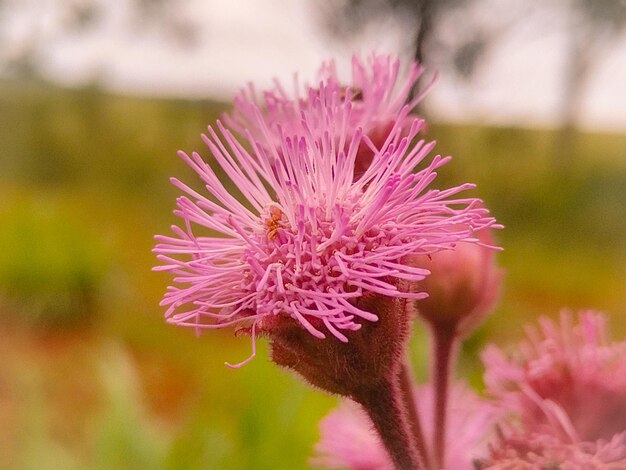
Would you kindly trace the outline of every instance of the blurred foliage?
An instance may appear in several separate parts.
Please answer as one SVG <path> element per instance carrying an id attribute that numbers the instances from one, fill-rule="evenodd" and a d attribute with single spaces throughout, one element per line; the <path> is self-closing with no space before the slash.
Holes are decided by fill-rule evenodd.
<path id="1" fill-rule="evenodd" d="M 86 227 L 80 219 L 61 201 L 33 197 L 29 199 L 5 195 L 7 203 L 0 206 L 0 220 L 11 221 L 0 225 L 0 246 L 11 248 L 0 250 L 0 296 L 9 311 L 21 321 L 42 326 L 69 326 L 87 321 L 95 314 L 97 308 L 95 304 L 106 268 L 107 255 L 99 238 Z"/>
<path id="2" fill-rule="evenodd" d="M 230 331 L 216 331 L 196 339 L 193 332 L 164 324 L 158 303 L 169 277 L 163 273 L 151 273 L 153 233 L 166 233 L 177 192 L 166 182 L 171 175 L 192 183 L 198 180 L 175 155 L 176 149 L 195 150 L 210 158 L 198 134 L 224 109 L 216 103 L 134 99 L 108 95 L 93 89 L 71 91 L 5 83 L 0 86 L 0 293 L 0 353 L 4 360 L 0 380 L 0 468 L 45 468 L 284 469 L 306 468 L 306 458 L 316 437 L 316 423 L 335 401 L 272 365 L 266 358 L 266 345 L 261 342 L 257 359 L 239 370 L 229 370 L 222 363 L 247 357 L 250 345 L 248 338 L 233 338 Z M 497 234 L 504 249 L 499 258 L 507 272 L 500 304 L 483 326 L 466 342 L 458 373 L 480 387 L 478 352 L 488 340 L 503 343 L 519 337 L 521 325 L 541 314 L 556 315 L 561 307 L 603 309 L 613 315 L 614 337 L 625 337 L 626 294 L 626 218 L 626 136 L 577 133 L 574 148 L 576 156 L 566 168 L 553 166 L 554 132 L 546 131 L 434 124 L 427 135 L 438 140 L 438 151 L 455 157 L 440 171 L 440 185 L 476 181 L 476 190 L 506 228 Z M 417 326 L 411 349 L 417 376 L 424 380 L 428 347 L 425 333 Z"/>

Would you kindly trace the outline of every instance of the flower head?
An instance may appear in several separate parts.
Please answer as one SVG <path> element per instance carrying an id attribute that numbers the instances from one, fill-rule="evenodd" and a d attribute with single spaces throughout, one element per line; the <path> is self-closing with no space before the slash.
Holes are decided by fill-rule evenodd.
<path id="1" fill-rule="evenodd" d="M 500 437 L 491 447 L 489 458 L 479 463 L 479 469 L 512 469 L 557 468 L 565 470 L 585 469 L 598 470 L 626 468 L 626 342 L 610 343 L 607 337 L 606 318 L 598 312 L 586 311 L 578 314 L 578 323 L 574 324 L 570 312 L 563 312 L 559 324 L 547 319 L 540 319 L 540 329 L 527 328 L 527 341 L 522 342 L 509 358 L 494 346 L 487 349 L 483 357 L 486 367 L 485 380 L 488 390 L 504 410 L 513 412 L 508 423 L 504 423 Z"/>
<path id="2" fill-rule="evenodd" d="M 595 442 L 574 443 L 565 442 L 551 434 L 527 432 L 518 432 L 510 435 L 501 435 L 499 439 L 495 444 L 491 445 L 488 458 L 475 461 L 475 468 L 482 470 L 524 470 L 547 469 L 572 470 L 617 470 L 626 468 L 626 432 L 616 435 L 609 441 L 600 440 Z"/>
<path id="3" fill-rule="evenodd" d="M 508 357 L 494 346 L 488 347 L 483 356 L 486 368 L 485 381 L 489 392 L 506 407 L 516 412 L 526 429 L 554 434 L 569 442 L 594 441 L 599 439 L 610 440 L 614 435 L 626 431 L 626 342 L 611 343 L 608 339 L 605 316 L 592 310 L 579 313 L 578 324 L 573 324 L 571 313 L 563 312 L 559 324 L 545 318 L 541 319 L 539 329 L 527 328 L 527 340 L 519 345 L 512 357 Z"/>
<path id="4" fill-rule="evenodd" d="M 394 468 L 390 459 L 382 443 L 374 431 L 371 421 L 358 405 L 348 401 L 342 401 L 339 406 L 329 413 L 320 423 L 320 439 L 314 448 L 316 455 L 310 460 L 313 465 L 328 468 L 347 468 L 351 470 L 390 470 Z M 461 383 L 455 383 L 451 391 L 450 404 L 450 426 L 455 432 L 448 436 L 448 468 L 461 470 L 473 468 L 472 463 L 474 459 L 486 455 L 486 441 L 493 430 L 493 426 L 498 416 L 498 412 L 492 404 L 476 395 Z M 424 432 L 428 441 L 432 437 L 433 393 L 429 385 L 414 389 L 419 415 L 425 425 Z"/>
<path id="5" fill-rule="evenodd" d="M 301 86 L 296 75 L 294 79 L 293 89 L 290 93 L 280 82 L 276 81 L 273 88 L 263 91 L 260 95 L 251 83 L 235 97 L 232 112 L 224 115 L 224 120 L 242 135 L 249 133 L 267 144 L 279 146 L 283 134 L 299 134 L 318 131 L 327 132 L 329 128 L 309 125 L 301 116 L 321 100 L 334 107 L 340 102 L 348 102 L 352 108 L 348 119 L 337 128 L 333 137 L 348 142 L 357 130 L 367 136 L 374 149 L 381 149 L 393 133 L 395 127 L 407 134 L 415 117 L 410 114 L 431 86 L 426 86 L 423 92 L 410 99 L 411 92 L 424 71 L 419 64 L 412 62 L 405 74 L 401 74 L 400 60 L 388 55 L 372 54 L 365 60 L 355 54 L 352 59 L 351 78 L 346 81 L 341 80 L 334 61 L 323 63 L 318 72 L 318 81 L 313 84 Z M 362 140 L 357 149 L 353 168 L 354 178 L 361 176 L 371 163 L 375 152 Z M 267 125 L 265 129 L 259 126 L 257 114 L 259 108 Z"/>
<path id="6" fill-rule="evenodd" d="M 350 134 L 359 129 L 377 143 L 377 149 L 383 144 L 392 126 L 399 121 L 410 128 L 411 120 L 407 116 L 424 96 L 425 92 L 409 99 L 412 90 L 423 72 L 423 68 L 417 63 L 411 63 L 405 74 L 401 74 L 401 61 L 391 56 L 382 54 L 373 54 L 364 59 L 354 54 L 351 64 L 351 77 L 346 82 L 339 77 L 335 62 L 331 61 L 321 64 L 316 83 L 300 85 L 297 75 L 294 79 L 293 89 L 289 91 L 279 82 L 275 80 L 274 87 L 259 93 L 252 83 L 240 91 L 234 99 L 232 112 L 223 118 L 234 129 L 245 135 L 246 130 L 257 136 L 263 134 L 263 130 L 258 126 L 257 109 L 261 109 L 269 129 L 275 131 L 275 124 L 292 132 L 302 131 L 302 113 L 312 106 L 321 98 L 327 99 L 331 96 L 340 101 L 349 101 L 353 109 L 344 130 Z M 275 139 L 280 140 L 279 134 L 275 133 Z"/>
<path id="7" fill-rule="evenodd" d="M 159 236 L 155 250 L 162 264 L 157 269 L 173 272 L 175 285 L 169 288 L 162 301 L 169 322 L 198 329 L 233 326 L 267 332 L 283 319 L 296 322 L 314 336 L 322 339 L 329 333 L 341 341 L 348 341 L 345 332 L 357 330 L 363 321 L 377 321 L 377 314 L 357 307 L 355 300 L 367 293 L 409 299 L 425 296 L 402 287 L 402 281 L 420 281 L 428 271 L 401 263 L 404 256 L 413 253 L 430 253 L 453 247 L 458 241 L 474 240 L 473 233 L 495 223 L 477 199 L 455 197 L 458 192 L 474 186 L 467 184 L 443 190 L 429 188 L 438 168 L 450 159 L 437 156 L 414 172 L 435 144 L 414 139 L 424 121 L 413 120 L 408 132 L 394 125 L 384 146 L 378 150 L 359 128 L 348 134 L 346 124 L 354 120 L 355 109 L 350 101 L 340 100 L 332 87 L 320 87 L 312 100 L 301 113 L 299 126 L 290 127 L 290 121 L 269 121 L 255 104 L 249 103 L 258 136 L 246 131 L 246 140 L 242 145 L 220 121 L 203 138 L 216 162 L 228 179 L 219 180 L 218 173 L 198 153 L 179 154 L 202 178 L 207 193 L 198 192 L 175 178 L 171 181 L 186 194 L 178 198 L 176 214 L 183 220 L 182 227 L 173 227 L 174 237 Z M 367 145 L 374 155 L 372 163 L 358 178 L 353 178 L 356 155 L 361 144 Z"/>

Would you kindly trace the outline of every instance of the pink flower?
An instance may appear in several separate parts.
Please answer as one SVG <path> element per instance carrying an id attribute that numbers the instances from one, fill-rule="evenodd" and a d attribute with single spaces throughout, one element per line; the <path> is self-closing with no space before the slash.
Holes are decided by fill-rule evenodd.
<path id="1" fill-rule="evenodd" d="M 495 223 L 477 199 L 454 197 L 461 191 L 474 186 L 467 184 L 443 190 L 428 189 L 436 175 L 435 170 L 450 159 L 437 156 L 414 172 L 435 144 L 413 141 L 423 122 L 415 119 L 407 132 L 395 126 L 380 152 L 358 128 L 349 137 L 345 135 L 346 123 L 354 120 L 351 102 L 338 100 L 332 87 L 317 89 L 318 99 L 302 112 L 300 126 L 291 134 L 282 131 L 277 122 L 268 122 L 254 103 L 255 128 L 260 131 L 258 139 L 249 134 L 243 145 L 219 122 L 203 138 L 221 171 L 217 172 L 198 154 L 178 153 L 202 179 L 206 190 L 204 194 L 173 178 L 172 182 L 186 194 L 178 198 L 175 214 L 182 219 L 182 226 L 172 228 L 175 236 L 157 236 L 155 251 L 162 264 L 154 269 L 172 272 L 175 281 L 162 300 L 169 322 L 198 329 L 236 326 L 252 331 L 269 331 L 279 318 L 297 322 L 317 339 L 330 335 L 347 342 L 344 332 L 358 330 L 362 321 L 377 321 L 377 314 L 358 308 L 353 301 L 367 293 L 413 299 L 424 297 L 403 287 L 402 283 L 420 281 L 428 271 L 401 263 L 403 257 L 412 253 L 432 253 L 452 247 L 460 241 L 473 240 L 473 233 Z M 355 180 L 353 173 L 357 151 L 364 142 L 376 156 L 366 171 Z M 268 125 L 277 125 L 277 134 L 269 132 Z M 220 180 L 218 172 L 228 177 Z"/>
<path id="2" fill-rule="evenodd" d="M 491 309 L 497 298 L 503 271 L 496 266 L 492 238 L 489 230 L 482 230 L 478 236 L 481 244 L 461 242 L 452 250 L 447 250 L 429 255 L 411 255 L 404 259 L 406 263 L 418 267 L 428 269 L 431 274 L 418 283 L 418 289 L 428 293 L 428 297 L 416 302 L 416 308 L 421 317 L 433 325 L 440 325 L 445 328 L 451 328 L 458 333 L 463 334 L 475 327 Z"/>
<path id="3" fill-rule="evenodd" d="M 411 63 L 405 74 L 400 73 L 401 64 L 399 60 L 388 55 L 372 54 L 365 60 L 355 54 L 352 59 L 351 79 L 347 82 L 340 79 L 334 61 L 323 63 L 318 72 L 317 83 L 301 85 L 296 75 L 291 90 L 286 89 L 280 82 L 275 81 L 274 87 L 259 93 L 252 83 L 240 91 L 234 99 L 232 112 L 223 118 L 228 124 L 243 135 L 248 131 L 257 138 L 265 132 L 258 125 L 257 112 L 260 108 L 268 128 L 272 131 L 278 131 L 277 126 L 289 133 L 300 133 L 302 129 L 302 113 L 320 100 L 347 101 L 351 103 L 352 111 L 341 131 L 350 134 L 359 129 L 381 147 L 394 124 L 399 121 L 409 128 L 412 120 L 406 117 L 422 98 L 425 92 L 408 100 L 411 91 L 423 72 L 423 68 L 416 63 Z M 280 132 L 275 132 L 276 139 L 280 141 Z"/>
<path id="4" fill-rule="evenodd" d="M 340 103 L 348 102 L 351 109 L 349 116 L 341 125 L 335 128 L 333 138 L 343 141 L 345 147 L 357 130 L 367 136 L 372 145 L 367 145 L 363 139 L 357 149 L 353 170 L 355 178 L 361 176 L 371 163 L 376 149 L 381 149 L 387 142 L 395 127 L 403 130 L 402 137 L 407 134 L 415 118 L 409 115 L 429 89 L 429 83 L 422 93 L 409 100 L 411 91 L 423 73 L 423 68 L 413 61 L 401 79 L 399 60 L 388 55 L 373 54 L 364 60 L 355 54 L 352 59 L 352 78 L 346 83 L 340 79 L 333 61 L 323 63 L 318 72 L 318 81 L 314 84 L 301 86 L 296 75 L 292 91 L 287 91 L 280 82 L 275 81 L 274 87 L 259 93 L 252 84 L 238 93 L 234 100 L 232 113 L 224 115 L 224 121 L 241 135 L 250 134 L 261 141 L 271 145 L 280 146 L 282 135 L 307 133 L 319 131 L 328 132 L 327 126 L 317 126 L 303 120 L 301 115 L 316 106 L 337 107 Z M 265 126 L 259 126 L 258 116 L 259 108 L 263 114 Z"/>
<path id="5" fill-rule="evenodd" d="M 476 461 L 476 468 L 482 470 L 524 470 L 547 469 L 570 470 L 618 470 L 626 468 L 626 432 L 616 435 L 609 441 L 600 440 L 595 442 L 575 443 L 564 442 L 553 435 L 549 434 L 526 432 L 528 433 L 517 433 L 507 436 L 502 435 L 497 443 L 490 447 L 490 454 L 488 458 Z"/>
<path id="6" fill-rule="evenodd" d="M 348 401 L 342 401 L 339 406 L 328 414 L 320 423 L 320 440 L 314 447 L 316 455 L 309 461 L 312 465 L 327 468 L 345 468 L 353 470 L 392 470 L 393 466 L 389 457 L 379 438 L 373 429 L 371 421 L 358 405 Z M 457 470 L 472 469 L 474 459 L 485 456 L 487 449 L 486 442 L 492 432 L 498 413 L 492 404 L 476 395 L 461 383 L 456 383 L 451 390 L 449 414 L 449 425 L 452 432 L 448 434 L 447 451 L 448 468 Z M 432 440 L 433 404 L 432 387 L 424 386 L 414 390 L 419 415 L 424 425 L 424 434 L 428 442 Z"/>
<path id="7" fill-rule="evenodd" d="M 511 411 L 518 423 L 513 422 L 504 432 L 500 443 L 495 445 L 492 462 L 506 462 L 506 458 L 515 458 L 525 462 L 537 461 L 563 463 L 562 468 L 626 468 L 626 342 L 610 343 L 607 337 L 606 319 L 601 313 L 586 311 L 579 314 L 578 323 L 573 325 L 571 313 L 562 312 L 560 325 L 546 318 L 540 319 L 540 329 L 527 328 L 527 340 L 521 343 L 509 358 L 495 346 L 488 347 L 483 356 L 486 367 L 485 380 L 489 393 L 500 403 L 502 408 Z"/>
<path id="8" fill-rule="evenodd" d="M 382 442 L 374 429 L 373 424 L 367 415 L 357 403 L 347 400 L 342 400 L 337 408 L 333 410 L 319 422 L 320 436 L 320 441 L 316 444 L 314 449 L 317 455 L 310 461 L 311 465 L 332 469 L 371 470 L 393 470 L 393 464 Z"/>
<path id="9" fill-rule="evenodd" d="M 573 326 L 571 313 L 562 312 L 559 325 L 546 318 L 540 319 L 540 329 L 527 328 L 527 339 L 518 346 L 513 356 L 509 359 L 495 346 L 488 347 L 482 356 L 486 366 L 485 381 L 489 392 L 507 406 L 517 411 L 527 428 L 535 430 L 547 426 L 553 429 L 555 425 L 546 418 L 555 414 L 546 412 L 558 408 L 564 412 L 557 419 L 562 432 L 583 441 L 611 438 L 614 434 L 626 431 L 626 342 L 609 343 L 607 336 L 606 319 L 604 315 L 590 310 L 579 314 L 579 323 Z"/>

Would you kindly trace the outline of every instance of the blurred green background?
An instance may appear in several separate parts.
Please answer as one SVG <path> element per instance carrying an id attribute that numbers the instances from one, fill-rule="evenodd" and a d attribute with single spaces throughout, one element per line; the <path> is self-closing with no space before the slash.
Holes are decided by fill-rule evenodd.
<path id="1" fill-rule="evenodd" d="M 291 375 L 268 362 L 264 343 L 255 361 L 235 371 L 224 366 L 224 362 L 241 360 L 249 355 L 249 338 L 233 338 L 230 331 L 215 331 L 196 338 L 193 331 L 165 325 L 158 303 L 168 281 L 168 275 L 151 272 L 153 233 L 168 233 L 176 191 L 168 182 L 169 175 L 195 182 L 194 176 L 175 155 L 176 149 L 198 150 L 209 159 L 198 134 L 226 108 L 217 103 L 130 98 L 107 94 L 94 88 L 67 90 L 37 83 L 3 82 L 0 86 L 0 402 L 0 468 L 303 469 L 317 434 L 317 422 L 336 400 L 306 387 Z M 488 340 L 502 344 L 521 335 L 521 325 L 543 313 L 554 317 L 562 307 L 602 309 L 611 314 L 614 337 L 625 338 L 626 293 L 626 135 L 571 133 L 565 153 L 556 133 L 544 130 L 458 126 L 434 123 L 427 134 L 438 141 L 438 152 L 455 156 L 440 175 L 440 185 L 469 181 L 479 183 L 475 194 L 483 198 L 505 228 L 497 234 L 504 249 L 498 260 L 506 270 L 505 285 L 496 311 L 466 343 L 458 373 L 480 388 L 479 351 Z M 428 346 L 418 326 L 411 345 L 417 376 L 424 379 Z"/>

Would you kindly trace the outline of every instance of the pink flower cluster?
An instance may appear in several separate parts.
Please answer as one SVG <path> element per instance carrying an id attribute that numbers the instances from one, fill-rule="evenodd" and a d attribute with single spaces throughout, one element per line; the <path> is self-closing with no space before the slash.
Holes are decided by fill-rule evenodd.
<path id="1" fill-rule="evenodd" d="M 609 342 L 605 315 L 591 311 L 579 312 L 578 322 L 574 323 L 571 312 L 562 312 L 559 324 L 543 317 L 538 328 L 527 328 L 527 337 L 509 357 L 496 346 L 488 347 L 482 356 L 486 367 L 485 379 L 488 393 L 505 409 L 512 413 L 515 422 L 504 428 L 502 438 L 493 447 L 491 459 L 503 468 L 505 462 L 551 463 L 555 465 L 570 465 L 562 468 L 626 468 L 626 342 Z"/>
<path id="2" fill-rule="evenodd" d="M 203 138 L 220 172 L 197 153 L 179 155 L 202 178 L 203 192 L 173 178 L 171 182 L 185 193 L 177 199 L 177 214 L 183 224 L 172 227 L 174 236 L 158 236 L 155 250 L 161 263 L 156 269 L 172 273 L 174 282 L 162 300 L 168 322 L 197 329 L 236 326 L 248 330 L 269 332 L 280 318 L 297 322 L 315 337 L 324 338 L 328 335 L 346 343 L 346 332 L 359 329 L 363 321 L 377 321 L 377 314 L 357 307 L 354 301 L 367 293 L 412 299 L 424 298 L 424 292 L 414 292 L 410 285 L 424 278 L 429 271 L 401 262 L 407 254 L 429 254 L 454 247 L 459 241 L 475 241 L 474 233 L 495 224 L 478 199 L 456 196 L 472 184 L 443 189 L 431 188 L 437 169 L 450 159 L 439 156 L 426 160 L 434 144 L 416 138 L 424 120 L 408 117 L 414 102 L 404 105 L 410 90 L 421 72 L 417 66 L 412 66 L 405 81 L 396 89 L 400 62 L 385 56 L 372 56 L 366 63 L 355 57 L 353 64 L 353 82 L 347 88 L 339 81 L 332 65 L 324 65 L 318 85 L 299 87 L 291 98 L 278 83 L 275 90 L 265 91 L 260 103 L 252 87 L 237 97 L 233 114 L 225 120 L 244 137 L 240 141 L 219 121 Z M 376 143 L 368 135 L 382 121 L 386 136 Z M 366 148 L 369 162 L 362 171 L 355 171 Z"/>
<path id="3" fill-rule="evenodd" d="M 412 62 L 405 74 L 400 73 L 400 61 L 386 55 L 373 55 L 364 60 L 357 56 L 352 59 L 351 76 L 346 82 L 340 78 L 334 62 L 323 63 L 318 73 L 317 81 L 311 84 L 301 84 L 296 74 L 291 90 L 287 90 L 280 82 L 276 81 L 271 89 L 259 92 L 251 83 L 237 94 L 233 102 L 233 110 L 224 120 L 242 135 L 250 133 L 260 141 L 266 140 L 263 127 L 258 123 L 258 112 L 262 109 L 263 119 L 270 129 L 274 126 L 279 126 L 285 134 L 302 133 L 307 125 L 302 118 L 303 113 L 320 104 L 330 110 L 341 102 L 348 101 L 352 109 L 343 130 L 349 136 L 359 128 L 363 134 L 373 137 L 379 149 L 388 136 L 390 128 L 398 124 L 409 127 L 414 119 L 408 115 L 423 97 L 425 91 L 410 99 L 411 90 L 423 73 L 423 68 Z M 271 142 L 280 144 L 280 136 L 277 132 Z M 324 131 L 313 126 L 310 131 Z"/>
<path id="4" fill-rule="evenodd" d="M 607 337 L 606 317 L 598 312 L 586 311 L 578 314 L 578 322 L 574 324 L 571 313 L 563 312 L 559 324 L 543 317 L 539 329 L 527 328 L 527 338 L 507 355 L 495 346 L 488 346 L 483 355 L 488 398 L 479 398 L 457 384 L 453 389 L 449 404 L 450 424 L 453 434 L 448 436 L 446 468 L 455 469 L 528 470 L 553 468 L 561 470 L 613 470 L 626 469 L 626 342 L 610 342 Z M 343 403 L 320 422 L 320 440 L 315 447 L 315 456 L 311 462 L 323 468 L 347 468 L 355 470 L 381 470 L 393 468 L 383 446 L 373 432 L 369 420 L 356 405 Z M 431 387 L 422 387 L 416 390 L 420 416 L 424 418 L 426 438 L 431 439 L 432 397 L 428 397 Z"/>

